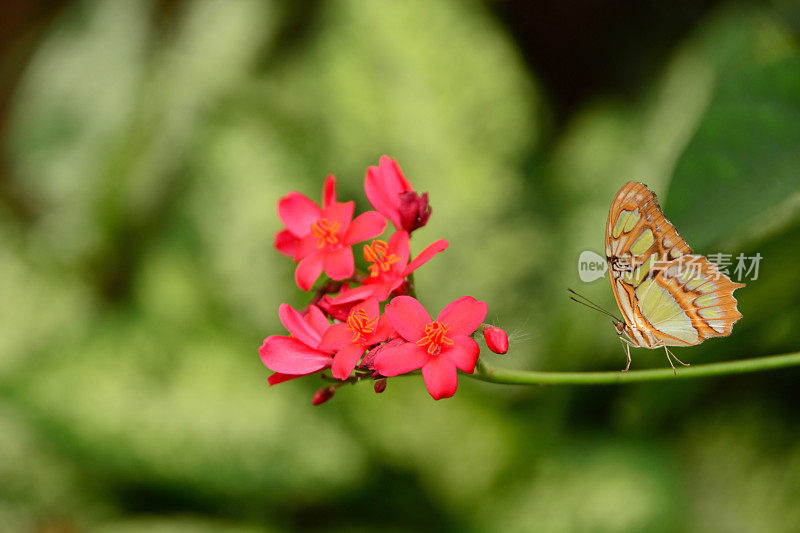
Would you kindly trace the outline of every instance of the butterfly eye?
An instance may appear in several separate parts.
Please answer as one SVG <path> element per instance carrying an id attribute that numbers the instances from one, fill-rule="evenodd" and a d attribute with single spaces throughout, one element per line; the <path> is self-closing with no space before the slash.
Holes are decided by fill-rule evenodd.
<path id="1" fill-rule="evenodd" d="M 621 272 L 625 272 L 631 270 L 632 266 L 630 259 L 627 255 L 624 255 L 620 257 L 613 257 L 611 261 L 613 270 Z"/>

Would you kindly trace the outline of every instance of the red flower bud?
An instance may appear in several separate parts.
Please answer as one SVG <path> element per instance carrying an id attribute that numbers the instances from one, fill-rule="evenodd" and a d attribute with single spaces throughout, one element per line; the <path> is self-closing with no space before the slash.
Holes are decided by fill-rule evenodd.
<path id="1" fill-rule="evenodd" d="M 492 326 L 484 329 L 483 331 L 485 340 L 488 348 L 493 352 L 499 354 L 503 354 L 507 353 L 509 345 L 508 336 L 504 330 L 500 328 Z"/>
<path id="2" fill-rule="evenodd" d="M 387 381 L 384 377 L 383 379 L 379 379 L 374 382 L 374 391 L 377 393 L 381 393 L 385 391 L 387 385 Z"/>
<path id="3" fill-rule="evenodd" d="M 321 388 L 316 391 L 312 399 L 312 405 L 316 406 L 326 402 L 334 396 L 336 388 L 332 386 Z"/>
<path id="4" fill-rule="evenodd" d="M 401 339 L 395 338 L 383 344 L 377 346 L 368 351 L 367 353 L 362 359 L 360 367 L 371 370 L 375 370 L 373 364 L 376 356 L 384 350 L 388 348 L 393 348 L 402 345 L 405 341 Z"/>
<path id="5" fill-rule="evenodd" d="M 428 202 L 428 193 L 424 193 L 420 195 L 413 191 L 404 191 L 399 194 L 398 201 L 398 210 L 402 227 L 404 229 L 410 233 L 415 230 L 426 225 L 432 210 Z"/>

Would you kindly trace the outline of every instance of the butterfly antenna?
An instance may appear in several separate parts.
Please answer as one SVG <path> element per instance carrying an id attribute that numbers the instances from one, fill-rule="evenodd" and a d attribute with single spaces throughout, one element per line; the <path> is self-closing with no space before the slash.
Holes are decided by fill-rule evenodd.
<path id="1" fill-rule="evenodd" d="M 612 324 L 620 321 L 616 316 L 605 310 L 598 307 L 596 307 L 578 299 L 573 297 L 570 297 L 571 300 L 583 305 L 591 309 L 602 313 L 612 318 L 613 319 Z"/>
<path id="2" fill-rule="evenodd" d="M 574 301 L 575 301 L 584 305 L 592 309 L 602 313 L 616 320 L 621 320 L 615 315 L 602 307 L 598 304 L 573 290 L 568 288 L 567 291 L 574 295 L 569 298 Z"/>
<path id="3" fill-rule="evenodd" d="M 600 306 L 572 289 L 568 288 L 567 291 L 575 296 L 570 296 L 570 299 L 576 302 L 586 306 L 592 309 L 602 313 L 612 318 L 618 322 L 623 321 L 615 315 Z"/>

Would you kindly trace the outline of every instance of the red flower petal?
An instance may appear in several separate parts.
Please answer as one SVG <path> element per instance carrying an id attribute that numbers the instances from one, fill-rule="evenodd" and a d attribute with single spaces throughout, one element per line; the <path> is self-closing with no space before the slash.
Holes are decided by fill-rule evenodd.
<path id="1" fill-rule="evenodd" d="M 333 174 L 329 174 L 326 178 L 323 189 L 322 203 L 322 207 L 325 208 L 331 205 L 336 202 L 336 179 Z"/>
<path id="2" fill-rule="evenodd" d="M 357 305 L 353 307 L 352 311 L 356 311 L 362 308 L 366 313 L 370 320 L 380 317 L 380 307 L 377 298 L 372 297 Z"/>
<path id="3" fill-rule="evenodd" d="M 366 341 L 365 345 L 373 345 L 384 341 L 390 337 L 394 333 L 394 329 L 385 315 L 380 317 L 376 330 Z"/>
<path id="4" fill-rule="evenodd" d="M 343 202 L 345 203 L 336 202 L 323 209 L 321 217 L 332 223 L 334 222 L 338 222 L 340 226 L 338 233 L 338 237 L 342 238 L 350 224 L 352 219 L 355 205 L 353 201 Z"/>
<path id="5" fill-rule="evenodd" d="M 419 346 L 413 343 L 404 343 L 399 346 L 390 348 L 386 348 L 382 350 L 377 354 L 373 363 L 374 368 L 382 375 L 389 377 L 404 374 L 420 368 L 427 363 L 430 358 L 426 351 Z"/>
<path id="6" fill-rule="evenodd" d="M 348 278 L 353 275 L 354 269 L 354 257 L 350 246 L 346 246 L 338 250 L 324 254 L 324 270 L 329 277 L 335 280 L 340 280 Z"/>
<path id="7" fill-rule="evenodd" d="M 384 301 L 388 299 L 391 293 L 403 284 L 405 278 L 399 277 L 389 282 L 377 285 L 375 291 L 375 295 L 379 301 Z"/>
<path id="8" fill-rule="evenodd" d="M 311 224 L 321 217 L 322 211 L 314 202 L 305 196 L 297 192 L 292 191 L 278 201 L 278 214 L 281 220 L 289 231 L 299 238 L 301 238 L 309 234 Z"/>
<path id="9" fill-rule="evenodd" d="M 266 338 L 259 351 L 262 362 L 273 371 L 286 374 L 307 374 L 325 368 L 330 365 L 332 359 L 329 355 L 309 347 L 296 338 L 281 336 L 271 336 Z"/>
<path id="10" fill-rule="evenodd" d="M 429 314 L 421 304 L 415 299 L 409 296 L 396 296 L 385 309 L 385 313 L 393 327 L 402 337 L 411 342 L 415 342 L 424 336 L 425 326 L 432 321 Z"/>
<path id="11" fill-rule="evenodd" d="M 397 206 L 397 201 L 392 202 L 383 187 L 376 171 L 372 171 L 377 167 L 369 167 L 365 180 L 365 193 L 371 205 L 379 212 L 393 223 L 396 228 L 400 228 L 400 218 Z"/>
<path id="12" fill-rule="evenodd" d="M 294 254 L 294 259 L 297 263 L 311 254 L 319 252 L 318 241 L 317 237 L 311 234 L 309 234 L 298 241 Z"/>
<path id="13" fill-rule="evenodd" d="M 331 296 L 326 294 L 316 303 L 327 315 L 336 320 L 341 321 L 346 321 L 346 320 L 353 303 L 335 304 Z"/>
<path id="14" fill-rule="evenodd" d="M 373 296 L 376 290 L 380 286 L 377 284 L 368 284 L 348 290 L 344 290 L 332 300 L 334 305 L 339 305 L 351 302 L 357 302 Z"/>
<path id="15" fill-rule="evenodd" d="M 488 309 L 486 302 L 479 301 L 470 296 L 464 296 L 448 304 L 440 313 L 436 320 L 448 326 L 448 336 L 471 335 L 482 323 L 486 316 Z"/>
<path id="16" fill-rule="evenodd" d="M 403 273 L 403 277 L 405 277 L 431 259 L 439 253 L 447 249 L 449 242 L 443 239 L 440 239 L 431 244 L 418 254 L 408 265 Z"/>
<path id="17" fill-rule="evenodd" d="M 299 242 L 298 238 L 288 230 L 285 229 L 276 233 L 274 239 L 274 246 L 279 252 L 292 257 L 294 256 Z"/>
<path id="18" fill-rule="evenodd" d="M 307 376 L 308 374 L 297 374 L 299 375 L 285 374 L 275 372 L 268 377 L 268 383 L 270 386 L 274 385 L 291 380 Z"/>
<path id="19" fill-rule="evenodd" d="M 406 231 L 396 231 L 389 239 L 387 243 L 388 247 L 387 253 L 390 255 L 395 254 L 400 260 L 392 266 L 396 267 L 398 272 L 403 272 L 408 264 L 410 254 L 409 235 Z"/>
<path id="20" fill-rule="evenodd" d="M 443 351 L 442 355 L 447 357 L 461 370 L 467 373 L 473 373 L 475 365 L 479 355 L 480 349 L 476 341 L 468 336 L 459 335 L 452 337 L 454 344 Z"/>
<path id="21" fill-rule="evenodd" d="M 383 155 L 379 161 L 379 167 L 384 174 L 385 178 L 397 180 L 397 182 L 401 191 L 412 190 L 412 187 L 410 183 L 404 176 L 396 160 L 385 155 Z"/>
<path id="22" fill-rule="evenodd" d="M 353 333 L 344 323 L 338 323 L 330 326 L 323 336 L 318 348 L 319 349 L 325 351 L 336 351 L 353 342 Z"/>
<path id="23" fill-rule="evenodd" d="M 301 260 L 296 269 L 295 276 L 295 280 L 299 288 L 306 291 L 310 289 L 321 273 L 323 269 L 324 254 L 320 253 L 314 253 Z"/>
<path id="24" fill-rule="evenodd" d="M 318 334 L 321 337 L 331 325 L 324 313 L 320 308 L 315 305 L 310 305 L 304 319 Z"/>
<path id="25" fill-rule="evenodd" d="M 404 177 L 396 161 L 386 156 L 381 156 L 378 166 L 370 166 L 365 177 L 365 191 L 369 201 L 380 213 L 393 222 L 397 229 L 402 229 L 398 208 L 399 195 L 401 191 L 411 190 L 411 185 Z"/>
<path id="26" fill-rule="evenodd" d="M 304 317 L 297 311 L 287 304 L 281 304 L 279 308 L 279 317 L 281 322 L 289 332 L 293 336 L 311 348 L 316 348 L 320 342 L 321 338 L 320 334 L 308 324 Z"/>
<path id="27" fill-rule="evenodd" d="M 331 369 L 331 372 L 334 378 L 344 380 L 348 378 L 353 371 L 364 352 L 364 348 L 361 344 L 351 343 L 342 348 L 334 357 Z"/>
<path id="28" fill-rule="evenodd" d="M 376 211 L 368 211 L 357 216 L 352 222 L 348 228 L 343 240 L 345 245 L 349 245 L 375 237 L 381 234 L 384 230 L 386 226 L 386 220 L 381 214 Z"/>
<path id="29" fill-rule="evenodd" d="M 422 368 L 422 373 L 425 384 L 428 391 L 435 400 L 444 398 L 448 398 L 454 395 L 457 389 L 457 374 L 456 367 L 452 361 L 446 357 L 432 357 Z"/>

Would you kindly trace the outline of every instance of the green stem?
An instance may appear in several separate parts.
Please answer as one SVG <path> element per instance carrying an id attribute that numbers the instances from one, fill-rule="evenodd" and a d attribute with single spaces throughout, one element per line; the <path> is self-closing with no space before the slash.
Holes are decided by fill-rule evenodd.
<path id="1" fill-rule="evenodd" d="M 676 376 L 671 368 L 653 369 L 648 370 L 593 372 L 550 372 L 517 370 L 494 367 L 479 359 L 474 373 L 468 376 L 491 383 L 525 385 L 611 385 L 637 382 L 678 380 L 738 374 L 800 366 L 800 351 L 786 354 L 698 365 L 678 369 Z"/>
<path id="2" fill-rule="evenodd" d="M 411 272 L 407 278 L 406 278 L 408 286 L 408 295 L 414 298 L 416 298 L 416 290 L 415 285 L 414 272 Z"/>

